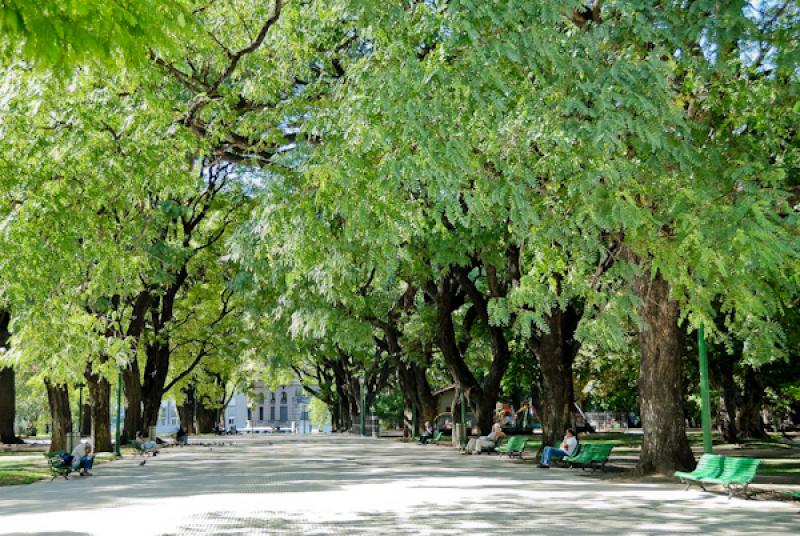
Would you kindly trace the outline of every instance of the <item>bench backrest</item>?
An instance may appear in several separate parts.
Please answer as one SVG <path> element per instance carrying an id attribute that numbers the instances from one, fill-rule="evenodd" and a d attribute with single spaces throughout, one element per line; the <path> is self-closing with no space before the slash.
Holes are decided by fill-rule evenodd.
<path id="1" fill-rule="evenodd" d="M 507 446 L 508 450 L 516 452 L 517 451 L 522 451 L 525 447 L 527 440 L 526 438 L 519 436 L 514 436 L 509 439 Z"/>
<path id="2" fill-rule="evenodd" d="M 741 483 L 747 483 L 752 481 L 762 460 L 757 459 L 734 457 L 725 457 L 723 465 L 723 471 L 719 478 L 720 480 Z"/>
<path id="3" fill-rule="evenodd" d="M 613 449 L 613 445 L 609 444 L 594 444 L 592 450 L 592 461 L 597 461 L 601 462 L 607 460 L 610 454 Z"/>
<path id="4" fill-rule="evenodd" d="M 579 444 L 579 449 L 577 453 L 573 456 L 568 458 L 572 461 L 583 463 L 587 463 L 592 461 L 594 453 L 595 445 L 585 444 Z"/>
<path id="5" fill-rule="evenodd" d="M 719 477 L 723 470 L 723 464 L 725 459 L 723 456 L 711 454 L 703 454 L 698 462 L 694 472 L 707 477 L 715 478 Z"/>

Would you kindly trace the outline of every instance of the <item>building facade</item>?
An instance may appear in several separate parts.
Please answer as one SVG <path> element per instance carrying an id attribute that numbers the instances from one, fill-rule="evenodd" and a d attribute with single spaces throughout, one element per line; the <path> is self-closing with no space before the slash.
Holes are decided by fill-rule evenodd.
<path id="1" fill-rule="evenodd" d="M 273 390 L 268 389 L 262 381 L 257 382 L 255 389 L 248 395 L 241 393 L 235 394 L 225 411 L 225 421 L 227 429 L 235 428 L 240 431 L 252 430 L 257 431 L 272 431 L 278 428 L 287 430 L 294 429 L 302 430 L 308 426 L 308 412 L 310 401 L 310 397 L 295 379 L 291 384 L 278 386 Z"/>

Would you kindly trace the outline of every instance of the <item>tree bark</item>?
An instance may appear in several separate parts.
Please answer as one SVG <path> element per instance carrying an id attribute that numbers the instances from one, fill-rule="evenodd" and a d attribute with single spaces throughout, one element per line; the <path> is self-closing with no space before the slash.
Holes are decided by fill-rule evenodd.
<path id="1" fill-rule="evenodd" d="M 633 283 L 633 291 L 642 301 L 639 311 L 642 327 L 639 334 L 641 358 L 639 381 L 642 420 L 644 432 L 639 468 L 644 473 L 656 472 L 670 474 L 676 470 L 692 470 L 696 464 L 686 437 L 681 380 L 681 332 L 678 325 L 678 303 L 670 298 L 669 284 L 658 273 L 653 279 L 647 270 L 643 275 L 637 276 Z"/>
<path id="2" fill-rule="evenodd" d="M 191 385 L 185 389 L 185 396 L 184 403 L 177 408 L 181 427 L 187 434 L 192 435 L 196 433 L 194 423 L 195 390 Z"/>
<path id="3" fill-rule="evenodd" d="M 0 443 L 11 444 L 18 444 L 23 442 L 16 435 L 14 429 L 16 411 L 15 402 L 15 372 L 13 368 L 9 367 L 5 368 L 0 368 Z"/>
<path id="4" fill-rule="evenodd" d="M 575 424 L 573 372 L 573 363 L 579 347 L 574 337 L 580 317 L 574 306 L 569 305 L 564 312 L 557 308 L 551 311 L 546 320 L 550 331 L 528 339 L 528 346 L 537 358 L 542 379 L 542 400 L 537 406 L 538 415 L 542 425 L 543 435 L 543 446 L 559 445 L 566 428 L 574 428 Z"/>
<path id="5" fill-rule="evenodd" d="M 13 444 L 23 443 L 16 435 L 14 428 L 16 413 L 16 407 L 15 372 L 12 367 L 4 367 L 0 366 L 0 443 Z M 9 328 L 10 318 L 10 314 L 6 311 L 0 310 L 0 350 L 7 349 L 10 336 Z"/>
<path id="6" fill-rule="evenodd" d="M 742 437 L 757 439 L 764 439 L 768 437 L 765 429 L 761 413 L 764 397 L 764 388 L 756 372 L 750 366 L 746 366 L 744 374 L 744 386 L 739 407 L 739 411 L 736 421 L 737 427 Z"/>
<path id="7" fill-rule="evenodd" d="M 141 381 L 139 377 L 139 372 L 138 363 L 134 360 L 127 368 L 123 369 L 123 378 L 124 392 L 126 403 L 126 409 L 124 418 L 123 437 L 122 442 L 126 443 L 136 439 L 136 433 L 142 429 L 142 398 Z"/>
<path id="8" fill-rule="evenodd" d="M 206 407 L 200 402 L 197 406 L 197 423 L 198 433 L 203 434 L 207 434 L 213 432 L 214 426 L 216 424 L 217 410 L 215 409 L 210 409 Z"/>
<path id="9" fill-rule="evenodd" d="M 51 430 L 51 439 L 50 452 L 64 451 L 67 447 L 66 440 L 66 434 L 72 430 L 72 421 L 70 408 L 68 391 L 66 385 L 53 385 L 49 380 L 45 380 L 45 384 L 48 396 L 48 400 L 52 425 Z"/>
<path id="10" fill-rule="evenodd" d="M 736 424 L 738 390 L 734 378 L 734 364 L 740 354 L 738 348 L 742 345 L 737 342 L 737 351 L 732 355 L 728 355 L 722 348 L 712 357 L 709 370 L 711 379 L 720 392 L 718 407 L 719 423 L 719 430 L 724 440 L 729 443 L 738 443 L 738 430 Z"/>
<path id="11" fill-rule="evenodd" d="M 96 452 L 110 452 L 113 450 L 111 432 L 111 422 L 110 415 L 111 411 L 110 402 L 111 388 L 110 384 L 105 377 L 99 375 L 87 374 L 87 382 L 89 393 L 90 405 L 88 418 L 83 418 L 90 421 L 90 433 L 94 438 L 94 444 Z"/>

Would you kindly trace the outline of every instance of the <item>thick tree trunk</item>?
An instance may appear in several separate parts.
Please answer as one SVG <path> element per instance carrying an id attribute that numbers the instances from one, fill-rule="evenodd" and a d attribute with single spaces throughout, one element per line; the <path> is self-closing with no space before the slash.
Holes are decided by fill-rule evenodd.
<path id="1" fill-rule="evenodd" d="M 150 426 L 156 426 L 159 418 L 163 394 L 159 391 L 151 391 L 142 397 L 143 412 L 142 413 L 142 425 L 139 431 L 144 435 L 147 435 Z"/>
<path id="2" fill-rule="evenodd" d="M 90 433 L 93 435 L 95 448 L 97 452 L 110 452 L 113 450 L 111 432 L 111 421 L 110 416 L 111 410 L 110 403 L 111 387 L 109 382 L 103 377 L 99 375 L 87 376 L 87 382 L 89 390 L 90 406 L 89 419 L 91 423 Z"/>
<path id="3" fill-rule="evenodd" d="M 197 423 L 198 433 L 203 434 L 213 433 L 214 425 L 216 424 L 217 410 L 206 408 L 202 403 L 197 405 Z"/>
<path id="4" fill-rule="evenodd" d="M 86 400 L 84 400 L 84 403 L 81 409 L 80 433 L 82 437 L 87 437 L 92 435 L 92 408 L 90 403 Z"/>
<path id="5" fill-rule="evenodd" d="M 195 390 L 193 386 L 190 386 L 184 390 L 185 396 L 184 403 L 177 408 L 181 427 L 188 434 L 192 435 L 196 433 L 194 423 Z"/>
<path id="6" fill-rule="evenodd" d="M 15 372 L 12 367 L 3 367 L 0 364 L 0 443 L 14 444 L 23 442 L 15 435 L 14 425 L 16 414 L 16 405 Z M 0 349 L 7 349 L 10 336 L 9 328 L 10 316 L 8 312 L 0 310 Z"/>
<path id="7" fill-rule="evenodd" d="M 411 370 L 415 377 L 416 390 L 417 398 L 419 402 L 420 416 L 423 423 L 426 421 L 433 423 L 437 413 L 437 407 L 436 398 L 433 396 L 431 388 L 427 378 L 425 369 L 415 364 L 411 364 Z"/>
<path id="8" fill-rule="evenodd" d="M 734 378 L 734 362 L 737 357 L 728 355 L 723 352 L 714 352 L 718 355 L 712 357 L 710 369 L 709 368 L 711 378 L 720 392 L 718 407 L 718 419 L 720 432 L 724 440 L 729 443 L 738 443 L 738 433 L 736 422 L 738 390 Z"/>
<path id="9" fill-rule="evenodd" d="M 142 429 L 142 392 L 138 364 L 132 362 L 127 369 L 123 369 L 123 376 L 124 392 L 126 403 L 126 409 L 124 418 L 123 439 L 123 444 L 136 439 L 136 433 Z"/>
<path id="10" fill-rule="evenodd" d="M 15 434 L 14 427 L 16 413 L 15 398 L 15 372 L 13 368 L 9 367 L 5 368 L 0 368 L 0 443 L 11 444 L 23 443 Z"/>
<path id="11" fill-rule="evenodd" d="M 737 427 L 742 437 L 758 439 L 763 439 L 768 437 L 764 427 L 763 419 L 761 413 L 764 397 L 764 389 L 755 371 L 749 366 L 745 367 L 744 382 L 744 387 L 737 417 Z"/>
<path id="12" fill-rule="evenodd" d="M 67 449 L 66 438 L 66 434 L 72 430 L 72 421 L 67 387 L 63 385 L 54 385 L 45 379 L 45 385 L 47 390 L 49 407 L 52 425 L 51 430 L 51 439 L 50 452 L 63 451 Z"/>
<path id="13" fill-rule="evenodd" d="M 639 335 L 641 358 L 639 381 L 642 420 L 644 432 L 639 468 L 644 473 L 656 472 L 670 474 L 676 470 L 692 470 L 696 464 L 686 436 L 682 396 L 681 371 L 681 332 L 678 325 L 678 303 L 670 298 L 669 284 L 659 274 L 653 279 L 648 272 L 634 280 L 634 292 L 642 301 L 639 311 L 642 328 Z"/>
<path id="14" fill-rule="evenodd" d="M 574 307 L 570 306 L 564 311 L 554 309 L 547 318 L 549 333 L 541 333 L 537 338 L 528 340 L 528 345 L 537 358 L 542 380 L 542 399 L 537 408 L 543 432 L 543 446 L 559 445 L 567 428 L 574 428 L 575 424 L 574 408 L 573 365 L 578 346 L 574 336 L 580 318 Z"/>

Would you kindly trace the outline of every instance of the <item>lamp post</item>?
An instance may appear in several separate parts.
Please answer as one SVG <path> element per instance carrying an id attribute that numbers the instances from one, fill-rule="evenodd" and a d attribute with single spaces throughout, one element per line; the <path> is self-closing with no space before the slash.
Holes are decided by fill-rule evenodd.
<path id="1" fill-rule="evenodd" d="M 701 410 L 703 438 L 704 453 L 712 454 L 711 418 L 710 407 L 709 382 L 708 361 L 707 352 L 704 335 L 704 327 L 702 324 L 698 330 L 699 367 L 700 371 L 701 403 Z"/>
<path id="2" fill-rule="evenodd" d="M 360 424 L 360 428 L 361 436 L 364 437 L 365 435 L 366 413 L 367 410 L 366 405 L 366 394 L 365 381 L 362 377 L 360 384 L 361 398 Z"/>
<path id="3" fill-rule="evenodd" d="M 116 413 L 115 440 L 115 447 L 114 451 L 116 456 L 120 456 L 120 446 L 121 436 L 120 432 L 121 406 L 122 382 L 122 369 L 120 366 L 118 369 L 117 404 Z"/>

